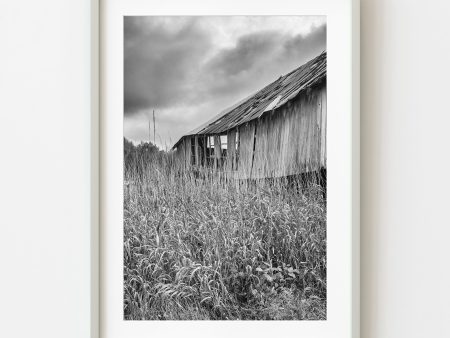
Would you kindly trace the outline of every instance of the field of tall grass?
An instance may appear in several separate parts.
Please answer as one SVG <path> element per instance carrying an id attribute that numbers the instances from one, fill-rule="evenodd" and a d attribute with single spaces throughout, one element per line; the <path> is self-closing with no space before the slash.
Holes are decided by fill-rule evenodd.
<path id="1" fill-rule="evenodd" d="M 195 171 L 178 170 L 173 157 L 161 152 L 155 152 L 150 156 L 129 156 L 124 167 L 124 317 L 128 320 L 261 320 L 326 319 L 326 298 L 327 292 L 326 271 L 326 201 L 321 187 L 313 181 L 301 184 L 294 179 L 255 182 L 228 180 L 206 170 Z"/>

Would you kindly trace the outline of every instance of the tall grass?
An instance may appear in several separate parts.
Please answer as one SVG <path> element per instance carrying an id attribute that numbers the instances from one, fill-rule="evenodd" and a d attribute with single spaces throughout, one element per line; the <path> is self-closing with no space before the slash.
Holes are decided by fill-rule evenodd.
<path id="1" fill-rule="evenodd" d="M 326 202 L 321 187 L 313 182 L 299 188 L 298 182 L 279 180 L 252 182 L 227 180 L 205 169 L 198 171 L 178 170 L 174 158 L 160 153 L 149 159 L 136 158 L 125 166 L 124 191 L 124 319 L 326 319 Z"/>

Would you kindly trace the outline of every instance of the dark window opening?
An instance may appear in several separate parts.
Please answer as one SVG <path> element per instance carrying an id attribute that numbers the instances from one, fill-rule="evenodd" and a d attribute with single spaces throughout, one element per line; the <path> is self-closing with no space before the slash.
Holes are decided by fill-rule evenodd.
<path id="1" fill-rule="evenodd" d="M 226 168 L 227 164 L 227 160 L 231 161 L 230 166 L 231 170 L 238 170 L 239 150 L 240 145 L 239 132 L 234 133 L 235 138 L 234 143 L 229 141 L 229 135 L 226 134 L 220 135 L 199 136 L 196 145 L 195 139 L 191 139 L 191 163 L 194 164 L 219 168 Z M 230 144 L 235 147 L 234 151 L 229 149 Z M 195 153 L 196 146 L 198 153 L 198 158 L 196 158 Z M 216 147 L 216 142 L 220 142 L 220 147 Z M 220 150 L 220 155 L 215 153 Z M 232 158 L 227 158 L 232 155 Z"/>
<path id="2" fill-rule="evenodd" d="M 206 165 L 211 166 L 214 164 L 214 137 L 212 136 L 206 136 L 206 159 Z"/>
<path id="3" fill-rule="evenodd" d="M 220 167 L 224 167 L 226 162 L 227 156 L 227 135 L 220 135 L 221 149 Z"/>

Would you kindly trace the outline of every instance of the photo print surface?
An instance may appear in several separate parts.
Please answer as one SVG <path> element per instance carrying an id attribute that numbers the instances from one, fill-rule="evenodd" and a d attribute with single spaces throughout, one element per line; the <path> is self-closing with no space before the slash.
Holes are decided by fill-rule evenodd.
<path id="1" fill-rule="evenodd" d="M 327 89 L 326 16 L 290 16 L 184 17 L 124 16 L 124 107 L 123 296 L 124 320 L 327 320 Z"/>

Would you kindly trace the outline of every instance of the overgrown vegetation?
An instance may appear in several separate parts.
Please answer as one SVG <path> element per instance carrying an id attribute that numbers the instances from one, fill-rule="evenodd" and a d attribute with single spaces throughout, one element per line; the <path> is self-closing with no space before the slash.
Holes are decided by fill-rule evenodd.
<path id="1" fill-rule="evenodd" d="M 282 180 L 253 182 L 227 180 L 206 170 L 194 171 L 178 170 L 175 159 L 169 154 L 159 151 L 152 145 L 136 147 L 126 143 L 124 173 L 124 319 L 159 319 L 326 319 L 326 204 L 321 187 L 313 182 L 299 187 L 299 182 Z"/>

